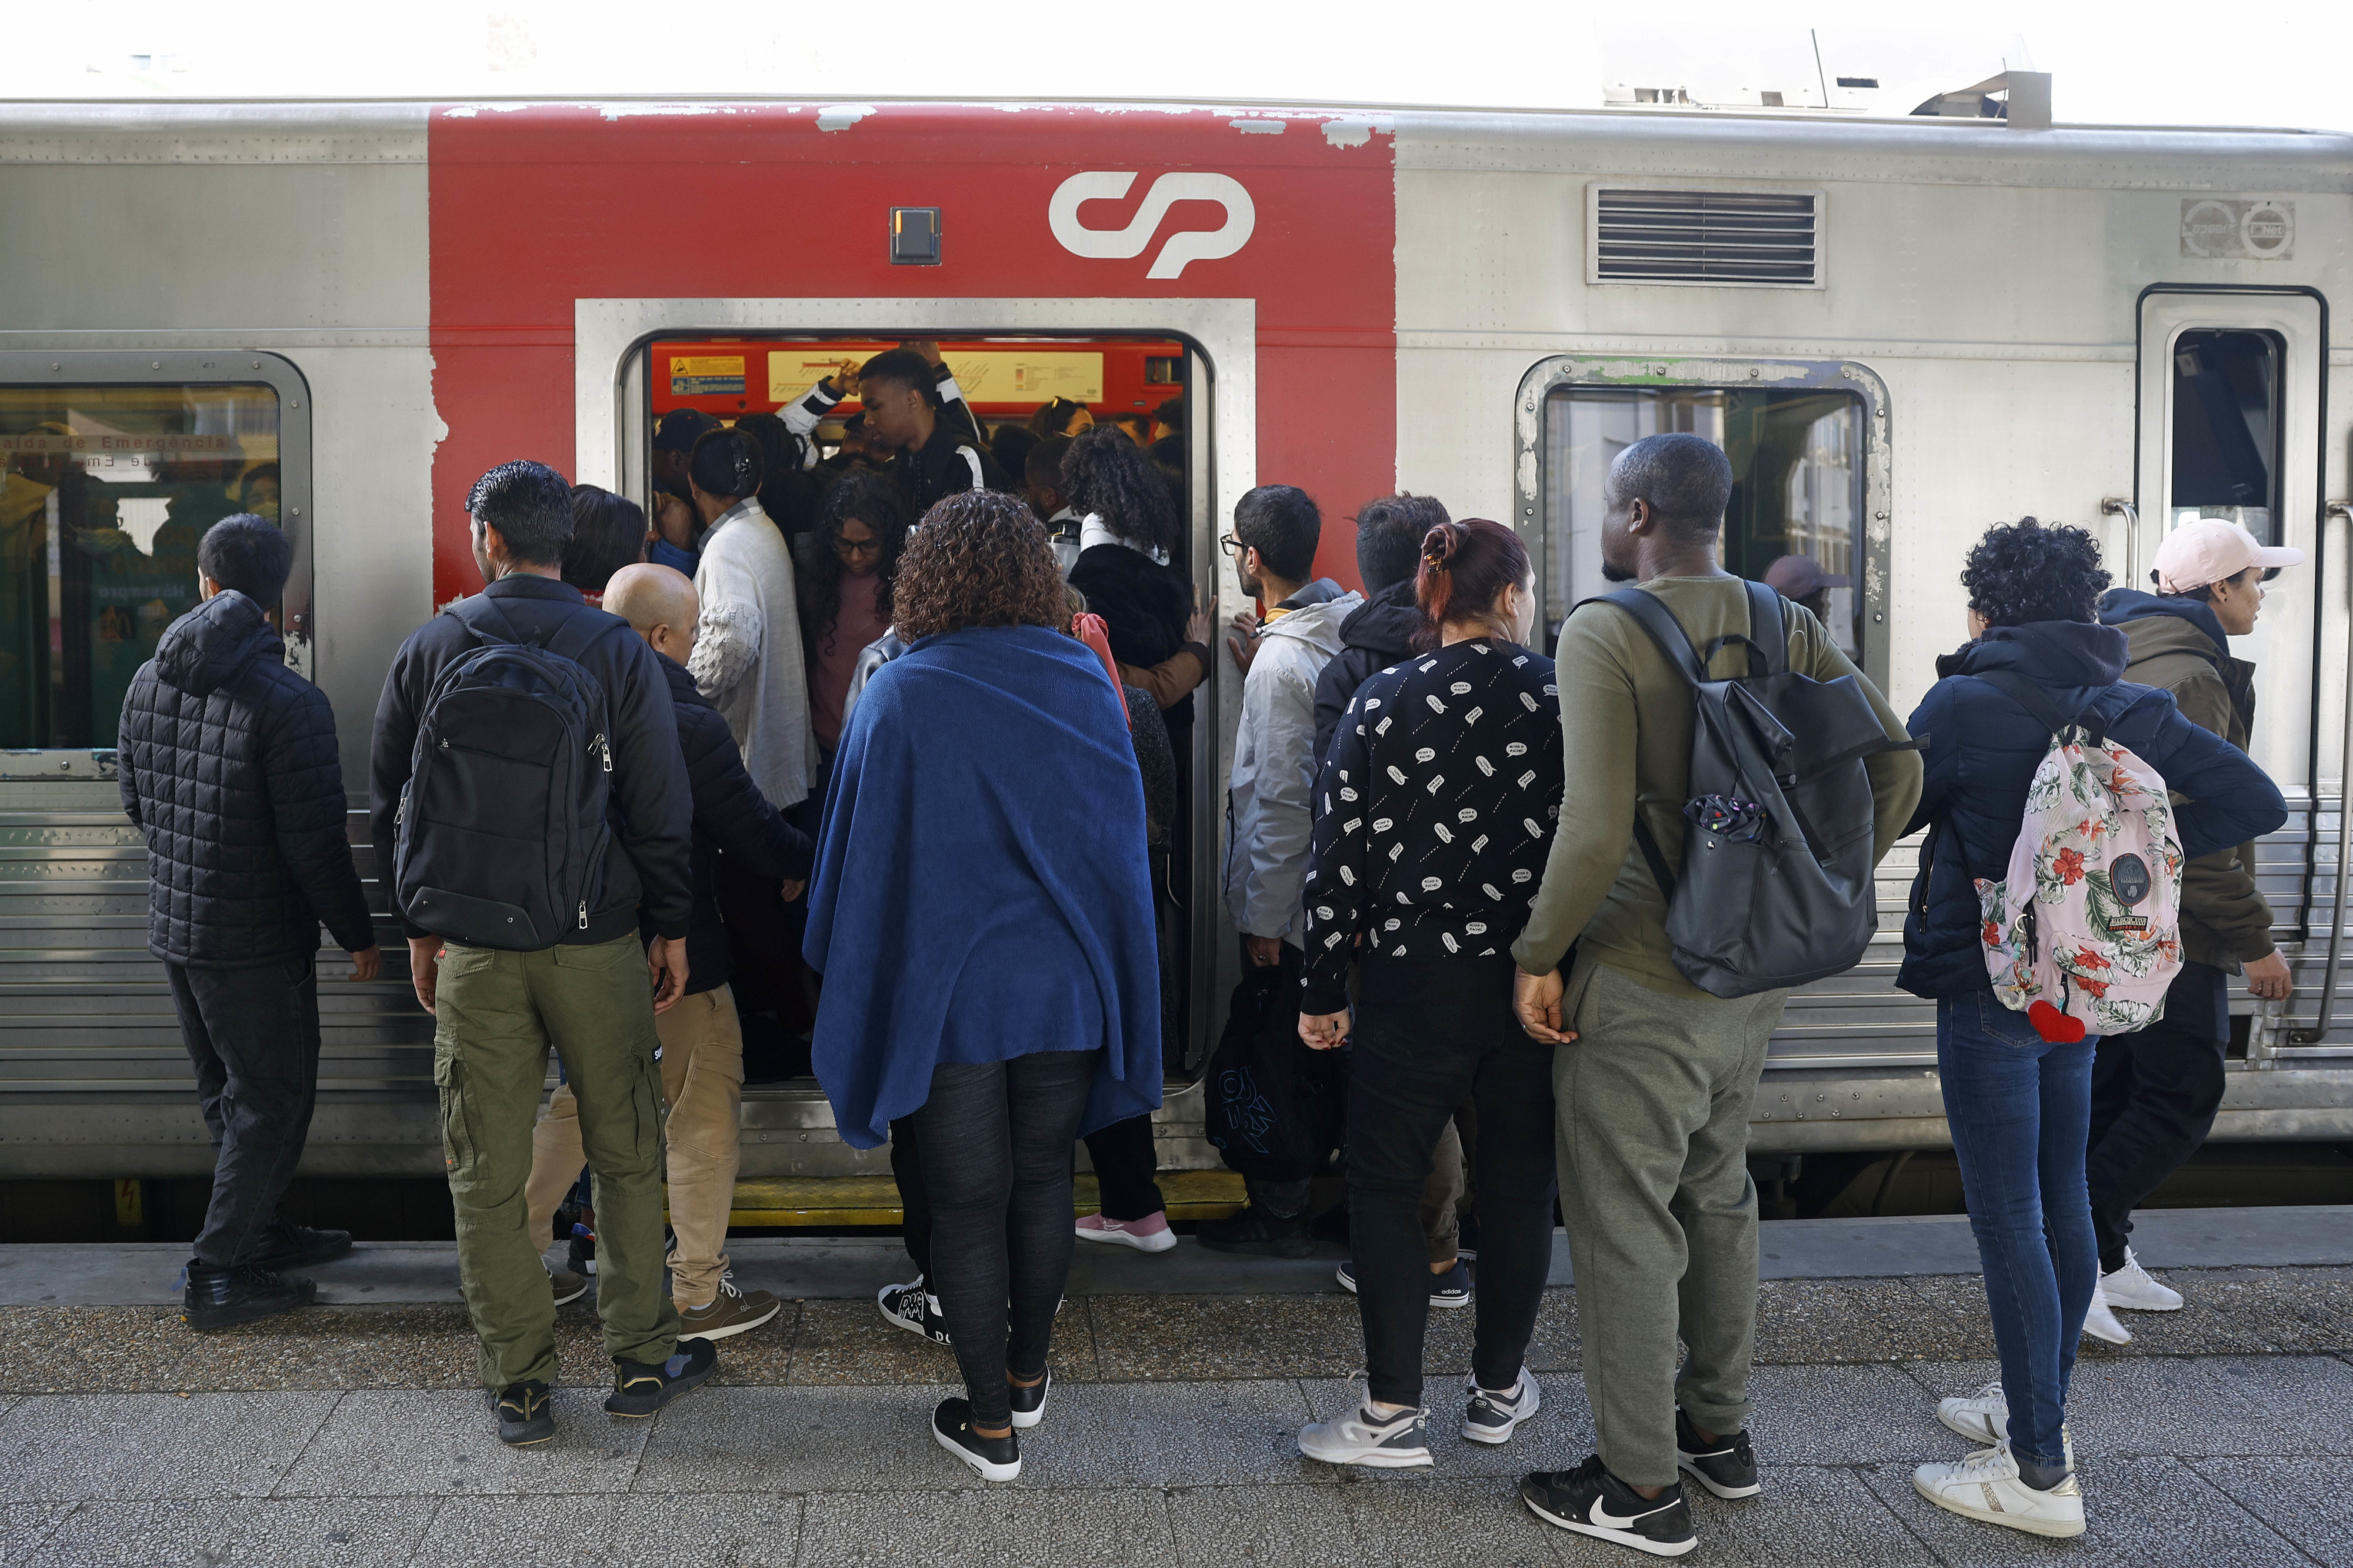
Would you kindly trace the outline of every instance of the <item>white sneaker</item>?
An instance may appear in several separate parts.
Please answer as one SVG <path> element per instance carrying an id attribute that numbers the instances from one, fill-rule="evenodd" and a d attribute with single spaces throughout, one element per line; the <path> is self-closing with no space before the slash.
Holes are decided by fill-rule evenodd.
<path id="1" fill-rule="evenodd" d="M 1428 1467 L 1434 1464 L 1427 1445 L 1425 1410 L 1411 1407 L 1384 1420 L 1360 1404 L 1339 1420 L 1305 1425 L 1298 1435 L 1298 1447 L 1304 1457 L 1335 1465 L 1346 1464 L 1382 1468 Z"/>
<path id="2" fill-rule="evenodd" d="M 2120 1345 L 2131 1342 L 2134 1336 L 2116 1317 L 2103 1291 L 2096 1289 L 2081 1331 L 2085 1334 L 2109 1343 Z"/>
<path id="3" fill-rule="evenodd" d="M 1470 1389 L 1461 1435 L 1466 1440 L 1498 1446 L 1510 1440 L 1519 1425 L 1533 1417 L 1541 1407 L 1541 1394 L 1537 1383 L 1523 1367 L 1511 1388 L 1494 1392 L 1479 1387 L 1474 1377 L 1465 1380 Z"/>
<path id="4" fill-rule="evenodd" d="M 2112 1308 L 2147 1311 L 2176 1311 L 2183 1306 L 2184 1297 L 2151 1276 L 2140 1266 L 2132 1251 L 2127 1247 L 2125 1263 L 2118 1270 L 2100 1276 L 2098 1295 Z"/>
<path id="5" fill-rule="evenodd" d="M 2001 1380 L 1996 1378 L 1972 1395 L 1942 1398 L 1937 1405 L 1937 1418 L 1948 1429 L 1977 1443 L 1990 1446 L 2006 1442 L 2009 1409 Z"/>
<path id="6" fill-rule="evenodd" d="M 1924 1464 L 1915 1470 L 1915 1489 L 1931 1503 L 1963 1516 L 2047 1537 L 2074 1537 L 2084 1533 L 2085 1524 L 2082 1491 L 2073 1470 L 2048 1492 L 2027 1486 L 2020 1477 L 2019 1468 L 2006 1442 L 1978 1451 L 1957 1462 Z"/>

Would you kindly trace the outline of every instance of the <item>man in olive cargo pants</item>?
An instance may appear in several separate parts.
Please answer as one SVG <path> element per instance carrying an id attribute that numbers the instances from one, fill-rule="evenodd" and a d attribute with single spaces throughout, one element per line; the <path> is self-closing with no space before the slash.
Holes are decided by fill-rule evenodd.
<path id="1" fill-rule="evenodd" d="M 559 641 L 595 685 L 590 720 L 607 768 L 611 833 L 591 891 L 554 943 L 526 952 L 463 944 L 416 924 L 469 902 L 512 905 L 530 878 L 531 825 L 548 821 L 534 759 L 500 752 L 501 734 L 463 732 L 459 748 L 480 768 L 471 819 L 446 822 L 405 813 L 415 748 L 445 671 L 487 645 L 465 618 L 441 614 L 411 636 L 394 658 L 376 715 L 371 759 L 372 828 L 380 875 L 396 886 L 404 850 L 447 879 L 449 900 L 402 908 L 417 995 L 436 1019 L 436 1073 L 463 1287 L 502 1441 L 520 1446 L 554 1436 L 548 1391 L 555 1377 L 553 1285 L 529 1234 L 525 1189 L 550 1046 L 561 1056 L 578 1104 L 586 1152 L 595 1173 L 601 1261 L 598 1306 L 617 1381 L 606 1411 L 644 1416 L 710 1377 L 716 1359 L 708 1339 L 679 1340 L 680 1321 L 664 1290 L 661 1107 L 654 1017 L 682 996 L 690 973 L 685 942 L 692 910 L 691 795 L 667 679 L 646 643 L 559 578 L 573 527 L 569 484 L 543 464 L 513 461 L 484 474 L 468 499 L 475 557 L 486 584 L 479 613 L 504 641 L 546 648 Z"/>

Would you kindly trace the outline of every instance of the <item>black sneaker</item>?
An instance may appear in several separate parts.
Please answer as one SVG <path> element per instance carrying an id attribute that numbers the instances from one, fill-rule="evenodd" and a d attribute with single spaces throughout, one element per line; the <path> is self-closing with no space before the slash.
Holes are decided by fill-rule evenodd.
<path id="1" fill-rule="evenodd" d="M 1001 1437 L 983 1437 L 972 1430 L 968 1400 L 950 1397 L 938 1405 L 932 1419 L 932 1431 L 939 1445 L 968 1464 L 986 1480 L 1008 1481 L 1018 1479 L 1021 1468 L 1017 1436 L 1011 1432 Z"/>
<path id="2" fill-rule="evenodd" d="M 184 1321 L 192 1328 L 201 1330 L 219 1329 L 291 1310 L 312 1302 L 316 1284 L 307 1277 L 280 1274 L 250 1263 L 220 1269 L 207 1268 L 192 1261 L 186 1270 L 184 1295 Z"/>
<path id="3" fill-rule="evenodd" d="M 556 1431 L 549 1404 L 549 1391 L 545 1383 L 533 1380 L 516 1383 L 496 1391 L 486 1391 L 488 1401 L 498 1416 L 498 1438 L 508 1446 L 528 1446 L 551 1439 Z"/>
<path id="4" fill-rule="evenodd" d="M 1694 1478 L 1715 1497 L 1728 1500 L 1752 1497 L 1761 1492 L 1761 1483 L 1749 1436 L 1745 1430 L 1723 1436 L 1711 1443 L 1703 1443 L 1687 1414 L 1679 1408 L 1676 1414 L 1676 1437 L 1679 1468 Z"/>
<path id="5" fill-rule="evenodd" d="M 1248 1206 L 1229 1217 L 1201 1221 L 1196 1229 L 1197 1241 L 1203 1247 L 1229 1253 L 1254 1254 L 1295 1258 L 1311 1256 L 1315 1245 L 1311 1221 L 1303 1215 L 1288 1218 L 1276 1217 L 1255 1206 Z"/>
<path id="6" fill-rule="evenodd" d="M 1554 1525 L 1658 1556 L 1682 1556 L 1697 1545 L 1689 1509 L 1680 1483 L 1667 1487 L 1655 1500 L 1645 1500 L 1609 1472 L 1598 1455 L 1573 1470 L 1531 1474 L 1521 1480 L 1520 1494 L 1533 1513 Z"/>
<path id="7" fill-rule="evenodd" d="M 1038 1384 L 1027 1387 L 1008 1382 L 1012 1426 L 1018 1429 L 1030 1429 L 1040 1423 L 1052 1381 L 1050 1368 Z"/>
<path id="8" fill-rule="evenodd" d="M 252 1260 L 258 1267 L 273 1271 L 316 1265 L 349 1255 L 353 1238 L 349 1231 L 319 1229 L 280 1223 L 272 1226 L 263 1237 L 261 1252 Z"/>
<path id="9" fill-rule="evenodd" d="M 884 1320 L 895 1326 L 925 1337 L 943 1346 L 953 1343 L 937 1297 L 927 1290 L 924 1278 L 919 1275 L 913 1281 L 902 1285 L 888 1285 L 877 1293 L 877 1304 Z"/>
<path id="10" fill-rule="evenodd" d="M 712 1342 L 703 1339 L 679 1340 L 675 1352 L 661 1363 L 647 1363 L 617 1357 L 616 1388 L 604 1403 L 604 1409 L 612 1414 L 634 1417 L 650 1416 L 680 1395 L 705 1383 L 715 1372 L 716 1355 Z"/>

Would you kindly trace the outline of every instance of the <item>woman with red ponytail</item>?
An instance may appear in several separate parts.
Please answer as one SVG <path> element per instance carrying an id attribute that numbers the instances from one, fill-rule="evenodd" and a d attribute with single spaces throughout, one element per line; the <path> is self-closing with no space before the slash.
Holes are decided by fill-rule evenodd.
<path id="1" fill-rule="evenodd" d="M 1442 1128 L 1466 1098 L 1478 1109 L 1474 1188 L 1481 1237 L 1472 1389 L 1461 1433 L 1469 1441 L 1502 1445 L 1538 1409 L 1538 1387 L 1522 1363 L 1549 1271 L 1555 1172 L 1550 1049 L 1521 1032 L 1509 1003 L 1512 950 L 1545 864 L 1562 797 L 1561 733 L 1552 662 L 1529 647 L 1538 606 L 1528 553 L 1513 531 L 1488 520 L 1439 522 L 1425 535 L 1417 581 L 1421 652 L 1367 680 L 1341 721 L 1317 784 L 1300 1032 L 1311 1047 L 1330 1048 L 1353 1038 L 1345 1146 L 1353 1264 L 1366 1341 L 1368 1393 L 1360 1407 L 1300 1432 L 1301 1452 L 1322 1461 L 1393 1468 L 1430 1465 L 1420 1375 L 1430 1287 L 1419 1203 Z M 1356 1006 L 1350 1010 L 1346 974 L 1352 957 L 1361 963 Z"/>

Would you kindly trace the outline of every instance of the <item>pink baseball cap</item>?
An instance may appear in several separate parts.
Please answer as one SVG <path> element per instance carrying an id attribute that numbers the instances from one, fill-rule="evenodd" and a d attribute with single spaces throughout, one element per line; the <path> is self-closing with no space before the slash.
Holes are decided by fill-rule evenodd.
<path id="1" fill-rule="evenodd" d="M 2252 567 L 2274 569 L 2302 564 L 2306 557 L 2299 548 L 2264 546 L 2244 525 L 2227 520 L 2208 518 L 2190 521 L 2173 530 L 2158 547 L 2154 563 L 2159 593 L 2179 595 L 2235 576 Z"/>

